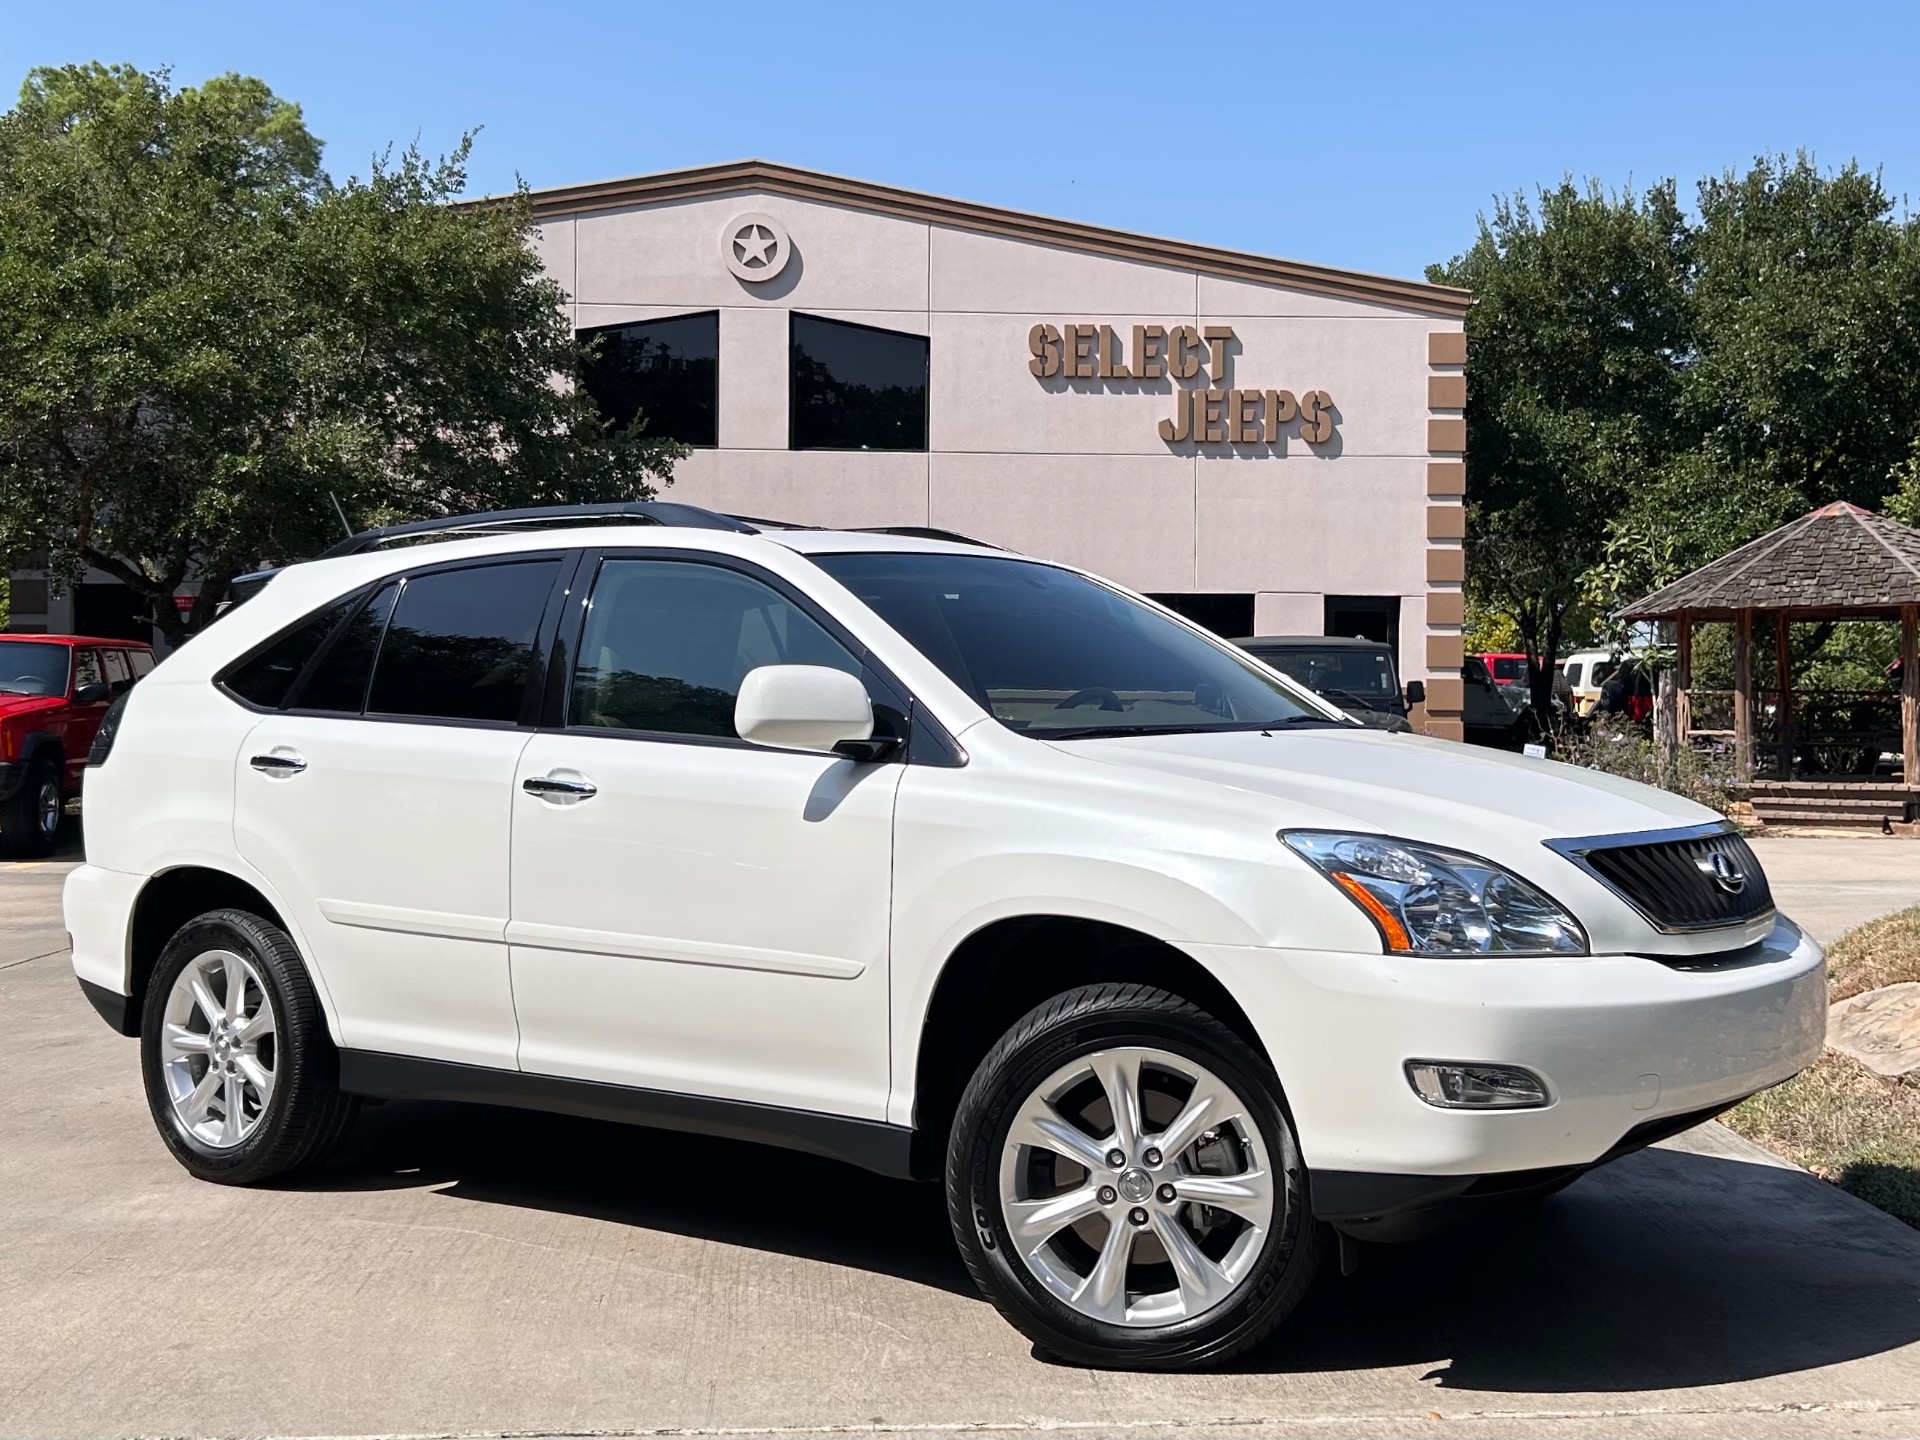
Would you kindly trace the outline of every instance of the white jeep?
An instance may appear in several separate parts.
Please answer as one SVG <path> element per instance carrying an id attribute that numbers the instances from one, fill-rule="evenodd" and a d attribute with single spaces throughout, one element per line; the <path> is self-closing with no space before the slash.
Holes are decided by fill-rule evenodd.
<path id="1" fill-rule="evenodd" d="M 678 506 L 631 506 L 618 516 L 522 516 L 453 540 L 385 533 L 339 557 L 289 567 L 133 689 L 93 750 L 86 855 L 64 893 L 79 982 L 109 1023 L 140 1040 L 146 1090 L 164 1143 L 196 1177 L 244 1185 L 321 1161 L 367 1097 L 441 1097 L 594 1116 L 781 1145 L 945 1184 L 955 1238 L 983 1292 L 1046 1352 L 1083 1364 L 1166 1368 L 1217 1362 L 1262 1338 L 1289 1312 L 1328 1257 L 1551 1190 L 1797 1072 L 1823 1043 L 1824 957 L 1776 908 L 1752 852 L 1716 814 L 1668 794 L 1565 766 L 1360 726 L 1282 675 L 1138 596 L 1074 570 L 955 540 L 750 525 Z"/>

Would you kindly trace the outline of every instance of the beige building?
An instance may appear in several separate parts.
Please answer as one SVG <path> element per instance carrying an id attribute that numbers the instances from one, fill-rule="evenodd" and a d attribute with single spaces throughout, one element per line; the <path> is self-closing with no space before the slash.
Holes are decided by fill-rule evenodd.
<path id="1" fill-rule="evenodd" d="M 820 525 L 933 527 L 1089 568 L 1158 598 L 1224 634 L 1370 633 L 1397 643 L 1404 677 L 1427 680 L 1431 729 L 1457 735 L 1462 651 L 1464 291 L 1104 230 L 755 161 L 533 193 L 542 260 L 567 293 L 576 329 L 604 337 L 590 388 L 616 419 L 644 410 L 650 427 L 694 444 L 667 497 L 731 512 Z"/>

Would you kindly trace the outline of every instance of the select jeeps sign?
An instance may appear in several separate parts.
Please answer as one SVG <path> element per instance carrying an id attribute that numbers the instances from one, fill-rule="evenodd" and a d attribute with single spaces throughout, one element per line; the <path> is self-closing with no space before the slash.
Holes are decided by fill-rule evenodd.
<path id="1" fill-rule="evenodd" d="M 1059 326 L 1043 323 L 1034 325 L 1029 333 L 1030 371 L 1038 379 L 1155 380 L 1170 377 L 1178 382 L 1197 379 L 1204 364 L 1210 386 L 1173 389 L 1174 415 L 1158 422 L 1158 434 L 1167 444 L 1232 445 L 1276 444 L 1297 424 L 1299 437 L 1309 445 L 1324 445 L 1333 439 L 1335 424 L 1334 400 L 1322 389 L 1298 395 L 1287 389 L 1217 388 L 1228 380 L 1228 352 L 1236 337 L 1230 326 L 1133 324 L 1130 345 L 1120 330 L 1110 324 L 1070 323 Z"/>

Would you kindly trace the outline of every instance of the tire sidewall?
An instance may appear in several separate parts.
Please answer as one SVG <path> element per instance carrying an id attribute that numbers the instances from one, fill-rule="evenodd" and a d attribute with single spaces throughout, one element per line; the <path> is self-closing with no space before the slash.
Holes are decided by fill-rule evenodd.
<path id="1" fill-rule="evenodd" d="M 267 926 L 252 917 L 216 913 L 200 917 L 178 931 L 163 951 L 147 986 L 141 1026 L 141 1069 L 148 1102 L 155 1124 L 170 1151 L 188 1171 L 207 1179 L 243 1179 L 262 1162 L 275 1145 L 295 1096 L 298 1067 L 302 1063 L 289 1021 L 290 997 L 281 959 L 264 940 Z M 189 1133 L 178 1119 L 166 1086 L 160 1054 L 160 1039 L 168 997 L 180 973 L 195 957 L 212 949 L 230 949 L 248 958 L 263 981 L 263 992 L 274 1016 L 276 1046 L 274 1091 L 263 1119 L 240 1144 L 231 1148 L 212 1147 Z"/>
<path id="2" fill-rule="evenodd" d="M 963 1196 L 950 1195 L 957 1237 L 993 1287 L 1016 1297 L 1022 1324 L 1046 1350 L 1078 1363 L 1139 1368 L 1186 1367 L 1234 1352 L 1249 1333 L 1261 1334 L 1294 1304 L 1315 1269 L 1304 1176 L 1290 1116 L 1272 1071 L 1241 1041 L 1221 1027 L 1119 1006 L 1047 1027 L 977 1074 L 962 1109 L 955 1135 Z M 1008 1130 L 1019 1107 L 1048 1076 L 1087 1053 L 1116 1046 L 1137 1046 L 1168 1051 L 1209 1070 L 1244 1100 L 1280 1186 L 1285 1216 L 1268 1235 L 1253 1269 L 1234 1296 L 1197 1317 L 1151 1328 L 1112 1325 L 1078 1314 L 1044 1287 L 1014 1250 L 1000 1203 L 999 1170 Z"/>

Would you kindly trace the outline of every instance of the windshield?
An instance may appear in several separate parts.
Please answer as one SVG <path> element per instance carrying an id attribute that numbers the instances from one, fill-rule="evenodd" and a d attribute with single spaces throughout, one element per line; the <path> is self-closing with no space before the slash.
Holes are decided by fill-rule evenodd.
<path id="1" fill-rule="evenodd" d="M 70 650 L 66 645 L 0 640 L 0 693 L 19 695 L 64 695 L 66 691 Z"/>
<path id="2" fill-rule="evenodd" d="M 1304 649 L 1264 650 L 1255 648 L 1251 652 L 1266 663 L 1338 704 L 1374 709 L 1393 707 L 1400 695 L 1389 650 L 1332 649 L 1321 651 Z"/>
<path id="3" fill-rule="evenodd" d="M 812 555 L 815 562 L 859 597 L 1005 726 L 1041 738 L 1250 729 L 1287 725 L 1345 725 L 1256 668 L 1224 643 L 1210 642 L 1169 618 L 1088 578 L 1043 564 L 995 555 L 877 554 Z"/>

